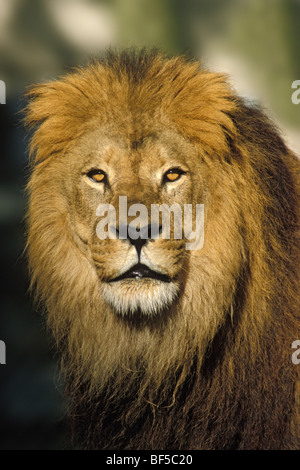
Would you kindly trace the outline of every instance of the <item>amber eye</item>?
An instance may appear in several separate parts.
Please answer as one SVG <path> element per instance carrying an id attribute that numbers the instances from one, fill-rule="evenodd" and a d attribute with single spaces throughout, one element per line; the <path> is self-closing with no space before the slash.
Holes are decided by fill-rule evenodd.
<path id="1" fill-rule="evenodd" d="M 94 169 L 96 170 L 91 170 L 91 171 L 87 173 L 87 176 L 93 181 L 98 183 L 103 182 L 104 182 L 106 178 L 106 174 L 101 170 Z"/>
<path id="2" fill-rule="evenodd" d="M 173 182 L 179 180 L 182 175 L 186 172 L 178 168 L 174 168 L 169 170 L 165 173 L 163 178 L 163 182 Z"/>

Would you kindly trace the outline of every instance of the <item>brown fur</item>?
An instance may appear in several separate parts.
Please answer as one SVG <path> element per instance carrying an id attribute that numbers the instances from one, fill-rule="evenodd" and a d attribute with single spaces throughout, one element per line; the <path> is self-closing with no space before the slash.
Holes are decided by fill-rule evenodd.
<path id="1" fill-rule="evenodd" d="M 179 58 L 167 59 L 157 53 L 125 53 L 109 55 L 54 82 L 34 86 L 29 92 L 30 102 L 26 111 L 27 124 L 36 127 L 30 147 L 34 162 L 29 186 L 28 253 L 33 285 L 48 311 L 48 322 L 61 354 L 75 442 L 89 449 L 267 449 L 296 448 L 299 444 L 296 395 L 299 368 L 291 360 L 291 344 L 299 335 L 297 295 L 298 246 L 296 237 L 298 209 L 296 185 L 298 162 L 282 141 L 277 131 L 260 110 L 246 105 L 230 88 L 224 76 L 200 69 L 198 63 Z M 146 292 L 153 301 L 161 296 L 154 284 L 135 281 L 105 297 L 103 287 L 131 255 L 129 244 L 120 240 L 100 240 L 95 237 L 95 209 L 99 201 L 115 204 L 119 195 L 127 195 L 129 203 L 205 203 L 205 240 L 202 250 L 186 251 L 179 240 L 157 240 L 147 243 L 144 248 L 152 263 L 173 278 L 178 298 L 159 311 L 152 313 L 115 311 L 114 302 L 129 302 Z M 168 190 L 159 184 L 162 172 L 179 163 L 187 168 L 187 174 Z M 92 165 L 105 166 L 110 186 L 93 186 L 83 175 Z"/>

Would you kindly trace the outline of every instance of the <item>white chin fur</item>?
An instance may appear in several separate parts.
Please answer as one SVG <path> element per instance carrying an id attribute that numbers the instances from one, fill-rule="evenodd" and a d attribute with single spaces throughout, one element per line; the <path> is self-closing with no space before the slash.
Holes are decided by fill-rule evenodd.
<path id="1" fill-rule="evenodd" d="M 175 299 L 179 289 L 179 286 L 173 282 L 168 283 L 150 279 L 139 280 L 132 279 L 109 283 L 103 283 L 101 286 L 101 290 L 102 298 L 118 313 L 123 315 L 132 314 L 139 312 L 145 315 L 153 315 L 157 314 L 169 306 Z"/>

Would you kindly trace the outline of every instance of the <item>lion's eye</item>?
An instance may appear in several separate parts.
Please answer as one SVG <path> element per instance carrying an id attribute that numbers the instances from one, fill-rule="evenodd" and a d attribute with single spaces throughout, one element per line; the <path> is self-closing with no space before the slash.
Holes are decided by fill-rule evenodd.
<path id="1" fill-rule="evenodd" d="M 179 180 L 182 175 L 186 172 L 178 168 L 173 168 L 175 169 L 171 169 L 164 173 L 163 182 L 173 182 Z"/>
<path id="2" fill-rule="evenodd" d="M 98 183 L 103 182 L 104 182 L 106 178 L 106 173 L 101 170 L 91 170 L 91 171 L 87 173 L 87 176 L 93 181 Z"/>

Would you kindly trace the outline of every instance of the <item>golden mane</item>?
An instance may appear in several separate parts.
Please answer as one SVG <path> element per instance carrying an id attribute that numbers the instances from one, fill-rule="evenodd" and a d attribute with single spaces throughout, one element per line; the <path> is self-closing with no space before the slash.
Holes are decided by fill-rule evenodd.
<path id="1" fill-rule="evenodd" d="M 61 355 L 74 440 L 91 449 L 261 449 L 297 448 L 299 444 L 296 421 L 298 369 L 291 359 L 291 343 L 299 336 L 297 221 L 298 217 L 297 184 L 298 161 L 286 147 L 278 132 L 260 110 L 246 105 L 229 86 L 224 75 L 209 72 L 182 57 L 167 59 L 157 52 L 106 54 L 108 55 L 56 81 L 32 87 L 28 94 L 29 102 L 26 112 L 26 124 L 35 128 L 31 143 L 32 173 L 29 183 L 28 238 L 27 246 L 32 285 L 47 310 L 47 320 Z M 69 208 L 76 203 L 67 197 L 68 189 L 57 187 L 57 168 L 66 168 L 65 162 L 88 132 L 97 131 L 99 124 L 110 132 L 126 135 L 131 142 L 140 142 L 145 135 L 155 135 L 163 129 L 171 129 L 193 145 L 207 172 L 208 230 L 205 239 L 212 240 L 205 264 L 190 256 L 187 267 L 187 278 L 177 301 L 166 314 L 152 318 L 119 316 L 104 302 L 99 289 L 99 278 L 85 247 L 71 229 L 73 216 Z M 68 178 L 65 186 L 74 184 Z"/>

